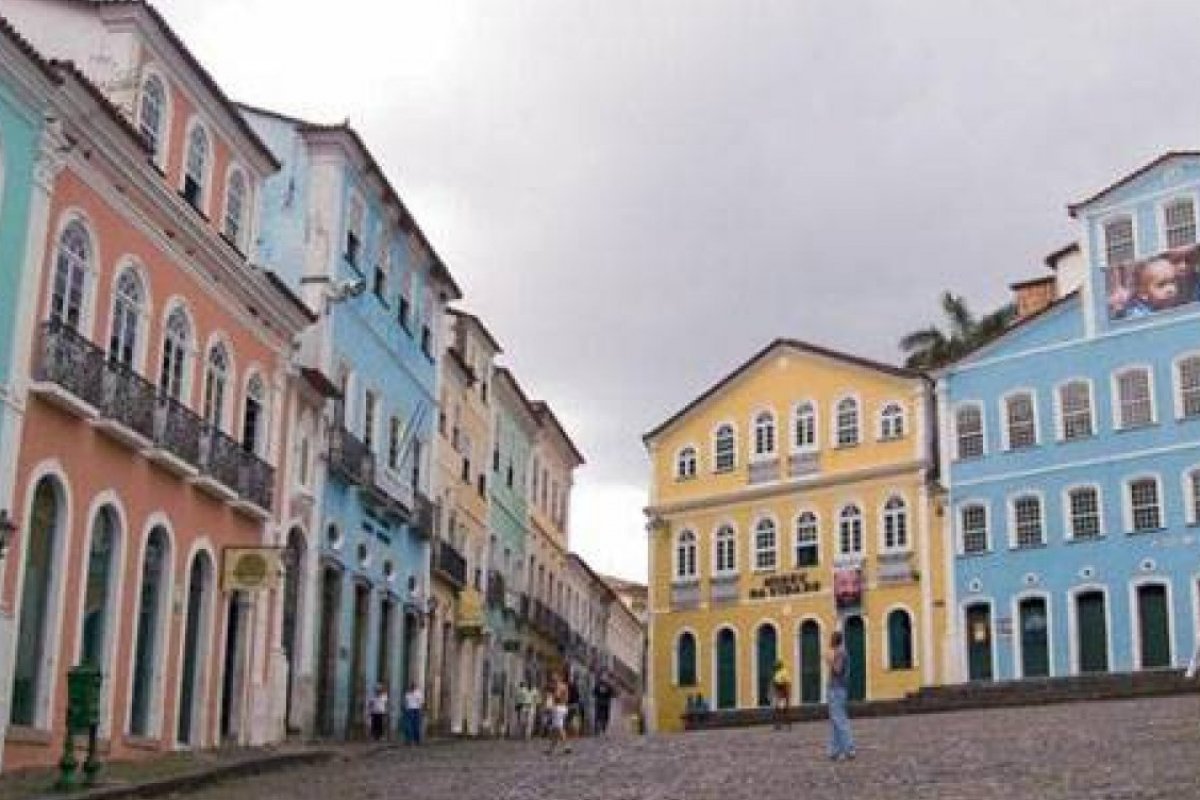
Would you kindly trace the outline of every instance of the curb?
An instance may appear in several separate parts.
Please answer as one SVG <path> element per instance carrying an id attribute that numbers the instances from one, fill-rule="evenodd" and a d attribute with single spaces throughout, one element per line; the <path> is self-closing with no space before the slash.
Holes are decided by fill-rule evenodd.
<path id="1" fill-rule="evenodd" d="M 293 767 L 325 762 L 333 759 L 339 754 L 332 750 L 315 750 L 317 751 L 280 754 L 250 758 L 231 763 L 140 783 L 102 787 L 79 791 L 49 793 L 41 796 L 36 800 L 62 800 L 67 797 L 76 800 L 112 800 L 116 798 L 151 798 L 192 791 L 229 779 L 278 771 Z"/>

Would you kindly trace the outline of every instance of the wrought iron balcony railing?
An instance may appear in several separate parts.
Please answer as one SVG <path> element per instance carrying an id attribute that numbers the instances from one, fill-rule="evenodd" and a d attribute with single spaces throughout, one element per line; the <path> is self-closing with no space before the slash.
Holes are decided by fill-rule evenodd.
<path id="1" fill-rule="evenodd" d="M 102 407 L 104 396 L 104 383 L 103 379 L 106 357 L 104 352 L 62 321 L 55 319 L 44 324 L 40 344 L 40 357 L 35 368 L 36 380 L 56 385 L 98 410 Z"/>
<path id="2" fill-rule="evenodd" d="M 431 501 L 424 493 L 417 491 L 414 496 L 415 510 L 413 530 L 420 537 L 427 540 L 434 538 L 438 532 L 437 528 L 439 516 L 438 504 Z"/>
<path id="3" fill-rule="evenodd" d="M 466 585 L 466 560 L 450 543 L 444 540 L 438 540 L 434 568 L 455 586 L 461 588 Z"/>
<path id="4" fill-rule="evenodd" d="M 335 425 L 330 432 L 329 455 L 330 467 L 350 482 L 363 486 L 372 486 L 374 482 L 375 459 L 373 454 L 365 443 L 341 425 Z"/>
<path id="5" fill-rule="evenodd" d="M 494 608 L 501 609 L 504 607 L 506 594 L 505 585 L 505 581 L 502 573 L 497 570 L 490 570 L 488 576 L 488 584 L 486 597 L 488 606 Z"/>

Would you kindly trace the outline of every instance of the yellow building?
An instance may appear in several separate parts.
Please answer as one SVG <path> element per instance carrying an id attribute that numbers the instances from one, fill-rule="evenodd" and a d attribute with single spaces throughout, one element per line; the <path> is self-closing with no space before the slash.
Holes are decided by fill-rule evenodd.
<path id="1" fill-rule="evenodd" d="M 648 718 L 661 730 L 680 730 L 688 698 L 700 694 L 713 710 L 766 706 L 774 661 L 782 659 L 792 676 L 792 703 L 822 703 L 825 683 L 821 654 L 833 629 L 845 631 L 851 662 L 851 698 L 888 699 L 939 681 L 944 608 L 941 543 L 931 536 L 935 430 L 930 385 L 920 374 L 793 340 L 774 341 L 644 438 L 653 465 L 649 513 L 650 635 Z"/>

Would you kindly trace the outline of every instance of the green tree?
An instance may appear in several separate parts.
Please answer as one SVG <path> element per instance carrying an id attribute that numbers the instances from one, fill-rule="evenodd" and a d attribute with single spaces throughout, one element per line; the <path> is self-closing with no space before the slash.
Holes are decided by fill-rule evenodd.
<path id="1" fill-rule="evenodd" d="M 1008 304 L 982 317 L 976 317 L 968 307 L 964 298 L 947 291 L 941 295 L 940 305 L 948 323 L 947 331 L 934 325 L 909 333 L 900 340 L 900 348 L 906 355 L 906 367 L 914 369 L 936 369 L 957 361 L 996 338 L 1010 326 L 1015 316 L 1015 305 Z"/>

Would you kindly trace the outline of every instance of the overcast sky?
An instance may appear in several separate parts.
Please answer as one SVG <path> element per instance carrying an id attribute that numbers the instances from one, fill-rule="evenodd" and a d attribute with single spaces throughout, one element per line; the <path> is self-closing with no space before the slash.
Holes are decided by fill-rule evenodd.
<path id="1" fill-rule="evenodd" d="M 158 0 L 158 7 L 233 98 L 321 122 L 348 119 L 362 134 L 467 294 L 462 306 L 481 315 L 505 347 L 507 361 L 532 396 L 551 402 L 589 462 L 577 475 L 571 545 L 600 570 L 644 580 L 647 461 L 639 438 L 775 336 L 792 336 L 894 362 L 898 336 L 931 321 L 942 289 L 965 293 L 979 311 L 1006 300 L 1007 283 L 1040 274 L 1043 256 L 1074 237 L 1064 207 L 1167 149 L 1200 147 L 1200 2 L 1138 2 L 847 2 L 660 1 L 406 2 L 371 0 Z"/>

